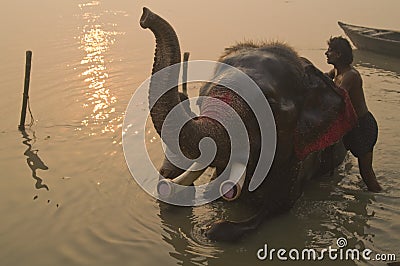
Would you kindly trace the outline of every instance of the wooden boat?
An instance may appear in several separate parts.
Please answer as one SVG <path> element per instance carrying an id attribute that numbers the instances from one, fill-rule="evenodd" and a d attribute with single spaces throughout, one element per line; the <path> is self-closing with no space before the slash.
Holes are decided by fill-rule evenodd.
<path id="1" fill-rule="evenodd" d="M 339 25 L 357 48 L 361 50 L 367 50 L 383 54 L 400 57 L 400 32 L 396 31 L 382 29 L 378 29 L 358 26 L 346 24 L 342 22 L 338 22 Z"/>

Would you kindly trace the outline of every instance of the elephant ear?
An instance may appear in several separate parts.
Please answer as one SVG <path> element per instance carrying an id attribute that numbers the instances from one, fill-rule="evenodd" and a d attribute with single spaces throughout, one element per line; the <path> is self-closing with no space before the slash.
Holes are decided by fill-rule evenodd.
<path id="1" fill-rule="evenodd" d="M 357 116 L 352 105 L 347 91 L 336 86 L 333 81 L 314 66 L 311 62 L 304 58 L 301 58 L 305 70 L 304 83 L 303 105 L 302 105 L 294 136 L 295 142 L 295 152 L 298 158 L 302 160 L 309 154 L 315 151 L 322 150 L 338 141 L 350 130 L 357 124 Z"/>

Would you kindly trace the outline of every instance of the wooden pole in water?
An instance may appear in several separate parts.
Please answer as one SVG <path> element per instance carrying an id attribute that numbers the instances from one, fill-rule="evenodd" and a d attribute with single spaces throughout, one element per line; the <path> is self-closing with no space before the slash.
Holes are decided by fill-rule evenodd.
<path id="1" fill-rule="evenodd" d="M 26 56 L 25 73 L 25 77 L 24 88 L 22 106 L 20 122 L 19 126 L 19 130 L 25 130 L 25 125 L 26 113 L 27 105 L 29 97 L 29 91 L 30 77 L 31 67 L 32 51 L 26 51 Z"/>
<path id="2" fill-rule="evenodd" d="M 184 95 L 188 96 L 187 89 L 187 74 L 188 62 L 187 64 L 189 57 L 190 53 L 189 52 L 185 52 L 183 56 L 183 64 L 182 81 L 182 90 Z"/>

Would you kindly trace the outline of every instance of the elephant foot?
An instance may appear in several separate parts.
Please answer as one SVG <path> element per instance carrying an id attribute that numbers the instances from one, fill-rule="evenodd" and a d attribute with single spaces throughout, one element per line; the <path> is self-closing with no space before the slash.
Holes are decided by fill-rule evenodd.
<path id="1" fill-rule="evenodd" d="M 220 220 L 210 225 L 206 233 L 207 238 L 211 240 L 223 242 L 231 242 L 236 241 L 242 237 L 245 233 L 247 230 L 244 228 L 238 223 L 224 220 Z"/>

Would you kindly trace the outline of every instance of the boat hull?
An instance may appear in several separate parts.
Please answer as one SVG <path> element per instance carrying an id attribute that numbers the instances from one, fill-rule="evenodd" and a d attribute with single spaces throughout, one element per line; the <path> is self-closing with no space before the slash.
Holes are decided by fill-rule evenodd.
<path id="1" fill-rule="evenodd" d="M 357 48 L 361 50 L 367 50 L 382 54 L 393 56 L 400 57 L 400 32 L 385 30 L 376 29 L 356 26 L 343 23 L 339 21 L 339 25 Z M 385 38 L 379 37 L 381 36 L 385 36 Z"/>

